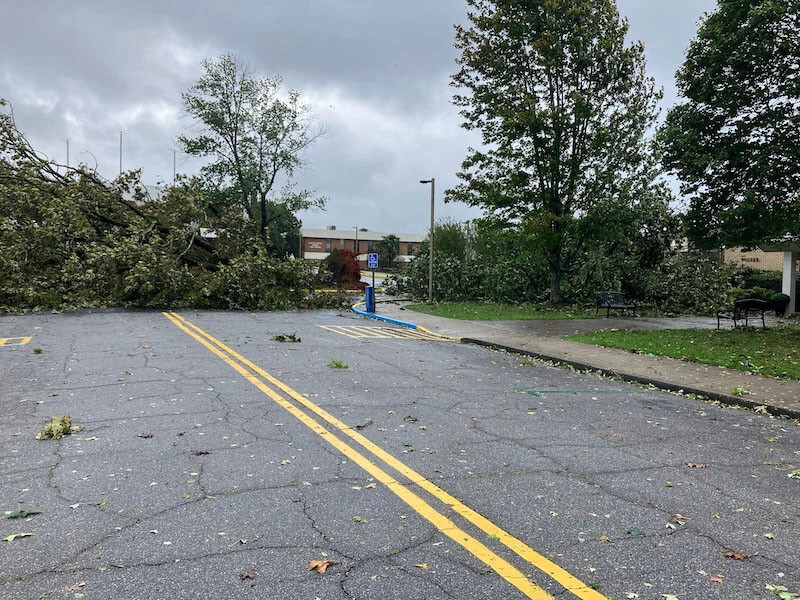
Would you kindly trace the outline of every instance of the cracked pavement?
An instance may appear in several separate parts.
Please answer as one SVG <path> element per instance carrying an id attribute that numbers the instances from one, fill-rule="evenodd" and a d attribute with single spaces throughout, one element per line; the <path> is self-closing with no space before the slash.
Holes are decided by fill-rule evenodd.
<path id="1" fill-rule="evenodd" d="M 0 510 L 41 510 L 26 519 L 0 519 L 0 538 L 25 531 L 36 535 L 0 542 L 0 599 L 54 598 L 178 599 L 215 598 L 356 599 L 522 598 L 521 593 L 205 348 L 156 312 L 99 311 L 0 316 L 0 337 L 33 336 L 29 345 L 0 348 Z M 788 476 L 800 467 L 799 423 L 557 368 L 510 354 L 462 344 L 405 339 L 354 339 L 321 329 L 317 325 L 360 325 L 363 320 L 333 311 L 254 313 L 179 311 L 184 316 L 361 433 L 383 449 L 607 597 L 662 600 L 667 593 L 684 600 L 778 598 L 764 587 L 778 584 L 800 594 L 800 480 Z M 409 482 L 398 479 L 557 598 L 577 597 Z M 57 441 L 36 441 L 35 434 L 54 414 L 67 414 L 85 429 Z M 336 560 L 324 575 L 305 571 L 308 560 Z M 296 332 L 302 343 L 277 343 L 272 335 Z M 727 550 L 752 554 L 741 562 L 723 556 Z M 329 369 L 332 359 L 345 362 L 348 369 Z M 254 567 L 252 580 L 239 576 Z"/>

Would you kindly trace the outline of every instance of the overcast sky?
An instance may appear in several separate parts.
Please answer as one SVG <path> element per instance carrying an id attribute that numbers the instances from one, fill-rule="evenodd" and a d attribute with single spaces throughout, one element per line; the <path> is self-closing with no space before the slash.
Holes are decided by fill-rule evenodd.
<path id="1" fill-rule="evenodd" d="M 145 184 L 172 179 L 173 139 L 191 125 L 180 109 L 180 94 L 200 76 L 200 61 L 230 50 L 249 61 L 256 74 L 282 76 L 286 88 L 297 89 L 315 109 L 317 119 L 329 131 L 307 156 L 311 165 L 299 178 L 299 184 L 329 198 L 327 211 L 302 214 L 305 227 L 365 227 L 376 231 L 423 232 L 427 227 L 429 190 L 418 183 L 418 179 L 437 178 L 437 215 L 466 220 L 480 214 L 463 205 L 442 203 L 441 191 L 456 184 L 455 174 L 468 146 L 479 140 L 459 127 L 460 119 L 450 100 L 449 76 L 454 72 L 453 24 L 465 21 L 465 0 L 278 0 L 166 2 L 105 0 L 96 2 L 8 2 L 0 22 L 0 96 L 13 102 L 18 125 L 38 148 L 60 163 L 66 161 L 66 138 L 70 139 L 71 163 L 98 161 L 101 174 L 113 179 L 119 170 L 119 131 L 123 131 L 123 168 L 142 168 Z M 665 92 L 661 113 L 675 102 L 674 76 L 701 15 L 715 6 L 714 0 L 617 0 L 621 13 L 630 20 L 630 38 L 644 41 L 649 71 Z M 198 163 L 178 155 L 178 172 L 193 173 Z"/>

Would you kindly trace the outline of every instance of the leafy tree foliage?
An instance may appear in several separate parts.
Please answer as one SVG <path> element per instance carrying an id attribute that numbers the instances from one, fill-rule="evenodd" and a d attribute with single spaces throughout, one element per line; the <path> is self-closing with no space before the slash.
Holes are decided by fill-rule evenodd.
<path id="1" fill-rule="evenodd" d="M 310 266 L 302 261 L 279 261 L 268 254 L 258 234 L 237 207 L 216 205 L 198 179 L 184 180 L 166 190 L 158 199 L 149 198 L 135 171 L 125 174 L 113 183 L 104 180 L 84 165 L 69 169 L 41 157 L 17 128 L 9 108 L 0 113 L 0 274 L 0 309 L 57 308 L 88 306 L 190 307 L 260 309 L 294 308 L 310 302 L 315 279 Z M 200 227 L 212 228 L 219 236 L 208 241 L 200 235 Z"/>
<path id="2" fill-rule="evenodd" d="M 217 199 L 237 207 L 245 213 L 265 242 L 276 242 L 271 230 L 276 230 L 278 235 L 293 232 L 285 216 L 307 208 L 324 206 L 324 198 L 314 198 L 311 191 L 294 189 L 292 178 L 305 164 L 304 154 L 323 132 L 314 128 L 310 107 L 303 103 L 298 92 L 291 90 L 285 99 L 280 96 L 281 78 L 255 78 L 243 62 L 231 54 L 225 54 L 212 61 L 203 61 L 203 75 L 182 97 L 185 111 L 198 122 L 201 132 L 197 137 L 180 136 L 185 153 L 213 159 L 201 169 L 207 185 L 217 192 Z M 275 250 L 278 255 L 287 253 L 280 242 Z"/>
<path id="3" fill-rule="evenodd" d="M 320 269 L 322 279 L 326 282 L 330 282 L 341 288 L 354 289 L 363 288 L 365 284 L 361 280 L 361 272 L 357 256 L 354 251 L 345 249 L 333 249 L 329 254 L 322 262 Z"/>
<path id="4" fill-rule="evenodd" d="M 400 253 L 400 240 L 395 234 L 390 234 L 385 236 L 379 241 L 378 248 L 379 257 L 381 266 L 385 268 L 390 268 L 394 265 L 395 261 Z"/>
<path id="5" fill-rule="evenodd" d="M 472 233 L 467 225 L 463 223 L 448 219 L 437 220 L 434 226 L 434 240 L 435 256 L 450 257 L 462 259 L 467 255 Z M 430 236 L 427 236 L 420 246 L 420 254 L 427 255 Z"/>
<path id="6" fill-rule="evenodd" d="M 550 274 L 550 300 L 559 302 L 562 278 L 582 246 L 579 225 L 599 204 L 617 200 L 630 205 L 631 182 L 653 176 L 644 134 L 654 121 L 659 94 L 646 74 L 642 44 L 626 45 L 627 23 L 621 20 L 613 0 L 468 0 L 470 27 L 456 27 L 456 47 L 461 51 L 459 72 L 453 76 L 453 85 L 463 91 L 453 98 L 465 120 L 464 128 L 481 130 L 485 149 L 471 150 L 462 165 L 462 184 L 448 192 L 448 200 L 461 200 L 484 209 L 495 219 L 533 234 L 547 263 Z"/>
<path id="7" fill-rule="evenodd" d="M 689 48 L 685 62 L 677 74 L 677 84 L 685 100 L 670 111 L 659 136 L 665 152 L 666 163 L 681 179 L 683 193 L 689 195 L 688 234 L 698 247 L 709 248 L 721 245 L 751 245 L 787 236 L 800 240 L 800 4 L 795 0 L 719 0 L 717 9 L 705 18 Z"/>

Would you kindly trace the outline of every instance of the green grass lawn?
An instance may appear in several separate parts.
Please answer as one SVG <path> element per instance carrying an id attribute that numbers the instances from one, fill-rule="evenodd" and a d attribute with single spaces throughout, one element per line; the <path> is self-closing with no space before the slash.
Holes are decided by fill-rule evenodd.
<path id="1" fill-rule="evenodd" d="M 766 329 L 706 330 L 694 329 L 686 330 L 636 331 L 604 331 L 566 336 L 567 339 L 627 350 L 634 352 L 661 355 L 689 361 L 775 376 L 800 379 L 800 326 L 784 326 Z"/>
<path id="2" fill-rule="evenodd" d="M 571 307 L 554 307 L 539 305 L 513 305 L 477 302 L 442 302 L 431 305 L 422 303 L 405 306 L 407 309 L 442 317 L 465 320 L 532 320 L 555 319 L 596 318 L 593 310 Z"/>

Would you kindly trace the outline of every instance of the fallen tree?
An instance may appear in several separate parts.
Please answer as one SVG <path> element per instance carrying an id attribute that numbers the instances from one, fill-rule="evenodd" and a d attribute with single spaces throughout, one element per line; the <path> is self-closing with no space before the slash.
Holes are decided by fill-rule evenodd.
<path id="1" fill-rule="evenodd" d="M 86 164 L 71 168 L 58 164 L 37 152 L 16 125 L 10 105 L 0 100 L 0 310 L 109 306 L 280 309 L 306 305 L 314 286 L 314 276 L 309 266 L 300 261 L 282 261 L 271 257 L 267 243 L 235 207 L 215 205 L 197 179 L 181 179 L 154 199 L 141 184 L 138 171 L 127 172 L 113 182 L 106 180 Z M 214 240 L 201 237 L 201 227 L 217 232 Z"/>

